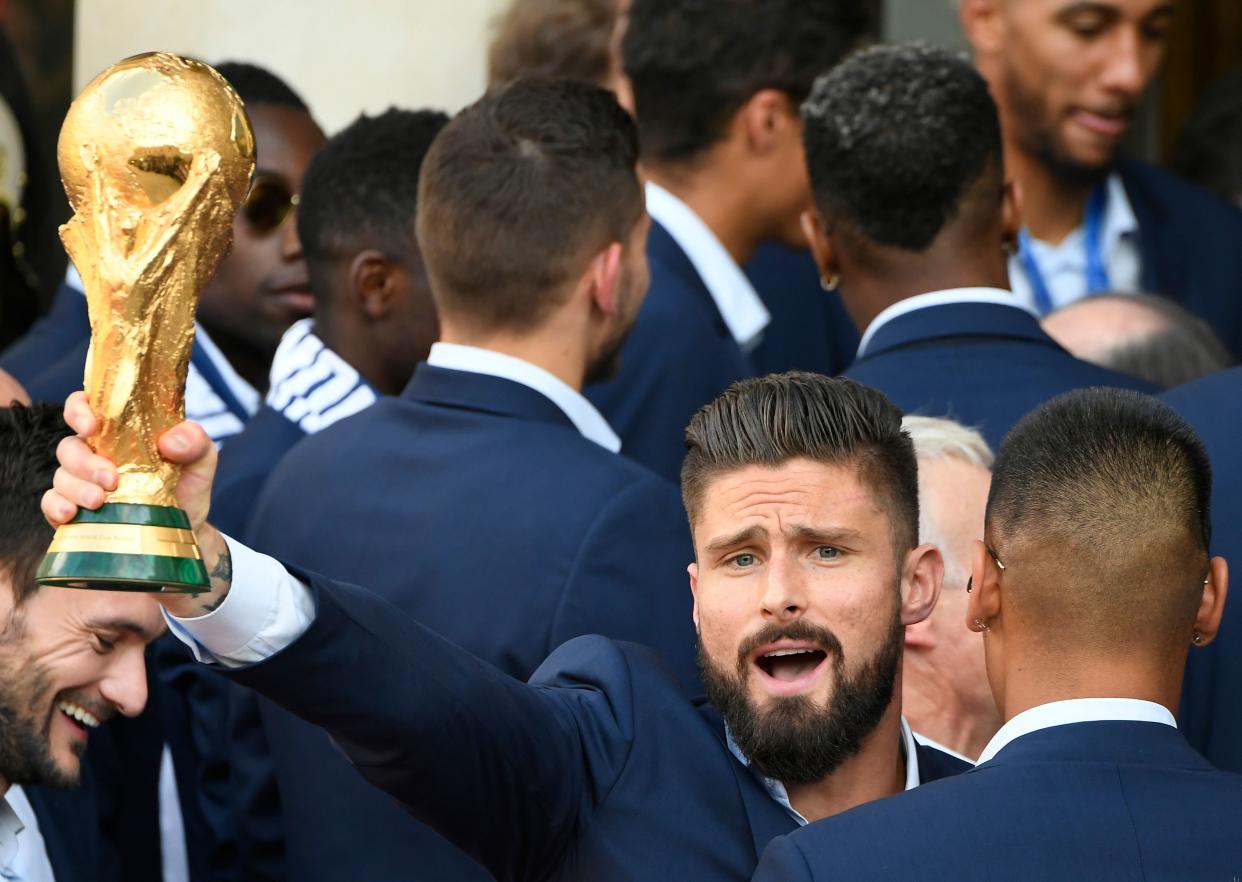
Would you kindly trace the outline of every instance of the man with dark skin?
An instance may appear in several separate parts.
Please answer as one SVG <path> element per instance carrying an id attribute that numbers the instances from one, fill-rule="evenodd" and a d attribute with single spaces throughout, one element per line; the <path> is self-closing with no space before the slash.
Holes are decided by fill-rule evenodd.
<path id="1" fill-rule="evenodd" d="M 1042 314 L 1093 293 L 1150 291 L 1171 298 L 1210 324 L 1237 357 L 1242 351 L 1242 312 L 1237 294 L 1242 288 L 1242 260 L 1230 243 L 1242 238 L 1242 212 L 1157 168 L 1122 157 L 1120 145 L 1165 55 L 1179 3 L 1166 0 L 960 0 L 961 20 L 980 72 L 988 82 L 1002 119 L 1004 162 L 1022 188 L 1025 226 L 1009 268 L 1015 294 Z"/>

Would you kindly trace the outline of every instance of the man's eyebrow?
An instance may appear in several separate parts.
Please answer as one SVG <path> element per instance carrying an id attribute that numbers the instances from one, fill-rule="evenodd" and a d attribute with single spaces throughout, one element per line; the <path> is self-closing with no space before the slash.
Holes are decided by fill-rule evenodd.
<path id="1" fill-rule="evenodd" d="M 754 525 L 735 533 L 713 539 L 705 547 L 705 551 L 713 554 L 729 550 L 747 543 L 766 535 L 766 530 L 760 526 Z"/>
<path id="2" fill-rule="evenodd" d="M 786 532 L 790 537 L 802 540 L 808 540 L 827 545 L 857 541 L 863 538 L 863 534 L 857 529 L 845 527 L 830 527 L 820 528 L 804 525 L 789 528 Z"/>
<path id="3" fill-rule="evenodd" d="M 151 632 L 141 624 L 134 620 L 121 617 L 105 617 L 92 619 L 87 622 L 88 626 L 94 629 L 128 632 L 137 636 L 145 642 L 151 642 L 162 633 L 163 629 L 156 633 Z"/>

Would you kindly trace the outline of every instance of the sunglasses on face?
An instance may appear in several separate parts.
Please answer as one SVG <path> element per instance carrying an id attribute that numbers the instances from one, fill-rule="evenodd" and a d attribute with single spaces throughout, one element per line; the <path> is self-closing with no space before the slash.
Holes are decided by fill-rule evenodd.
<path id="1" fill-rule="evenodd" d="M 241 214 L 256 233 L 263 235 L 273 232 L 290 217 L 299 202 L 299 195 L 291 191 L 281 178 L 271 174 L 261 173 L 255 175 L 251 187 L 240 208 Z"/>

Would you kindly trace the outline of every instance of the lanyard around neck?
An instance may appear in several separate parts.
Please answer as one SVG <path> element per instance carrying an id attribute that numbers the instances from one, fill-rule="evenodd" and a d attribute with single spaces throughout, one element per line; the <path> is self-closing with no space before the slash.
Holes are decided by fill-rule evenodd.
<path id="1" fill-rule="evenodd" d="M 1093 190 L 1087 206 L 1083 227 L 1086 262 L 1086 286 L 1088 295 L 1104 292 L 1111 290 L 1110 278 L 1102 254 L 1102 234 L 1103 220 L 1107 207 L 1107 184 L 1100 184 Z M 1033 293 L 1035 308 L 1040 315 L 1045 315 L 1053 310 L 1054 304 L 1046 281 L 1035 258 L 1029 231 L 1024 227 L 1019 234 L 1019 257 Z"/>

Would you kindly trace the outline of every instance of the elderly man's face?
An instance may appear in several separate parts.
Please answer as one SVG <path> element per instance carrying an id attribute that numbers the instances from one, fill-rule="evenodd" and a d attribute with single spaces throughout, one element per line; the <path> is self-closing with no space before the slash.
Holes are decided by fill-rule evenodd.
<path id="1" fill-rule="evenodd" d="M 890 530 L 890 514 L 853 468 L 795 460 L 776 468 L 753 466 L 719 476 L 707 486 L 694 530 L 697 563 L 690 567 L 702 671 L 709 698 L 721 712 L 739 746 L 758 769 L 789 784 L 819 781 L 855 752 L 892 703 L 902 644 L 901 576 Z"/>
<path id="2" fill-rule="evenodd" d="M 31 783 L 63 787 L 77 785 L 90 731 L 118 712 L 130 717 L 140 713 L 148 699 L 144 649 L 165 627 L 158 605 L 144 594 L 42 587 L 16 609 L 7 581 L 3 587 L 5 627 L 0 632 L 0 774 L 10 783 Z"/>
<path id="3" fill-rule="evenodd" d="M 979 57 L 1001 110 L 1007 139 L 1021 150 L 1039 157 L 1068 176 L 1090 177 L 1110 166 L 1139 102 L 1163 58 L 1173 17 L 1173 0 L 989 0 L 999 9 L 989 35 L 995 38 Z M 979 50 L 979 31 L 971 34 Z"/>

